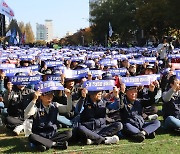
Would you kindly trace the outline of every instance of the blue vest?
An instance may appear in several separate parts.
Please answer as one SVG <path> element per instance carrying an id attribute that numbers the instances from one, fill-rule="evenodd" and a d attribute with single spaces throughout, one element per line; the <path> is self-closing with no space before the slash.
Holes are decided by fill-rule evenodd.
<path id="1" fill-rule="evenodd" d="M 41 102 L 39 102 L 36 104 L 37 108 L 38 108 L 36 117 L 34 118 L 33 119 L 32 132 L 35 134 L 37 134 L 41 136 L 49 139 L 56 133 L 57 129 L 57 122 L 58 108 L 54 105 L 53 101 L 50 105 L 49 108 L 49 113 L 46 112 L 44 107 Z"/>

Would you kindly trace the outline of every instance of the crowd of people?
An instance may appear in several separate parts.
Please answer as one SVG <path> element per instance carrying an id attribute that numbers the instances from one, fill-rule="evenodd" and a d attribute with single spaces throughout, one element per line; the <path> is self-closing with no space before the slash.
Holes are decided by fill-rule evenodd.
<path id="1" fill-rule="evenodd" d="M 142 48 L 138 47 L 126 48 L 88 48 L 68 47 L 56 50 L 52 49 L 45 49 L 33 48 L 25 49 L 17 47 L 10 47 L 5 50 L 0 49 L 1 58 L 0 71 L 0 98 L 1 118 L 4 124 L 0 128 L 5 127 L 13 132 L 14 135 L 18 135 L 23 132 L 28 139 L 31 147 L 43 151 L 53 148 L 62 149 L 67 149 L 69 143 L 78 142 L 89 145 L 94 144 L 115 144 L 123 137 L 139 142 L 143 142 L 147 138 L 152 139 L 156 136 L 155 131 L 162 126 L 170 132 L 175 131 L 178 135 L 180 131 L 180 65 L 179 61 L 180 55 L 180 49 L 175 49 L 166 42 L 156 48 Z M 158 119 L 158 111 L 157 104 L 162 102 L 162 106 L 163 124 Z M 65 131 L 59 131 L 63 127 L 70 128 Z"/>

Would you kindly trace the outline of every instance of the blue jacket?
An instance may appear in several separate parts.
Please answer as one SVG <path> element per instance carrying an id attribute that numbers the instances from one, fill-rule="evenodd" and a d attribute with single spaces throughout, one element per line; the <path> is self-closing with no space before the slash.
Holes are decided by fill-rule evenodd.
<path id="1" fill-rule="evenodd" d="M 101 100 L 95 103 L 93 103 L 90 98 L 91 97 L 86 97 L 88 98 L 80 98 L 80 99 L 77 105 L 76 110 L 80 115 L 80 123 L 85 126 L 89 129 L 91 130 L 95 130 L 99 128 L 101 128 L 106 125 L 106 122 L 107 110 L 111 110 L 112 109 L 118 108 L 119 103 L 120 99 L 115 99 L 115 102 L 108 105 L 105 103 L 108 103 L 104 100 Z"/>

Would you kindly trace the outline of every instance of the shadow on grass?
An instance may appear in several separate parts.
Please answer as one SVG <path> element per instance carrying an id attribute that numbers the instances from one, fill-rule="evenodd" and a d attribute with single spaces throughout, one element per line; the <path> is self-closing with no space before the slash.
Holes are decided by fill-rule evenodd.
<path id="1" fill-rule="evenodd" d="M 32 148 L 31 150 L 28 142 L 26 138 L 7 138 L 9 139 L 4 138 L 6 139 L 1 139 L 0 144 L 1 142 L 0 147 L 0 149 L 4 149 L 0 151 L 4 153 L 10 153 L 25 152 L 32 152 Z"/>

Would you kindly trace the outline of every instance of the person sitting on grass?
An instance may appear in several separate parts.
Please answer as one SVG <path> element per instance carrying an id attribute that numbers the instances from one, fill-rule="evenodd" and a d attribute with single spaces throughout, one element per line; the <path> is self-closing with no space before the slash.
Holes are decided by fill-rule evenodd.
<path id="1" fill-rule="evenodd" d="M 149 94 L 151 99 L 149 100 L 141 100 L 137 99 L 137 93 L 138 95 L 137 87 L 133 86 L 130 86 L 126 87 L 126 89 L 124 97 L 124 101 L 120 101 L 121 103 L 123 102 L 123 104 L 120 105 L 120 112 L 121 118 L 123 125 L 123 131 L 126 136 L 128 136 L 134 140 L 138 142 L 142 142 L 146 137 L 149 138 L 155 138 L 155 132 L 160 126 L 160 121 L 156 120 L 151 121 L 149 122 L 145 122 L 142 116 L 143 111 L 143 107 L 147 106 L 152 105 L 153 101 L 155 96 L 153 92 L 155 87 L 156 86 L 151 83 L 149 86 Z"/>
<path id="2" fill-rule="evenodd" d="M 31 143 L 41 151 L 44 151 L 49 149 L 50 148 L 67 149 L 68 145 L 68 139 L 71 138 L 72 133 L 70 130 L 62 132 L 58 132 L 57 129 L 58 128 L 57 121 L 57 117 L 58 113 L 63 113 L 68 112 L 71 110 L 72 106 L 72 98 L 69 90 L 65 88 L 65 93 L 67 97 L 67 105 L 63 105 L 55 102 L 52 102 L 53 98 L 53 92 L 50 87 L 49 91 L 43 91 L 43 90 L 35 92 L 33 100 L 30 103 L 25 110 L 25 116 L 23 117 L 27 118 L 33 115 L 32 133 L 29 137 L 29 142 Z M 55 90 L 61 90 L 56 88 L 55 88 Z"/>
<path id="3" fill-rule="evenodd" d="M 115 122 L 108 125 L 106 123 L 107 109 L 113 109 L 113 102 L 109 105 L 107 105 L 105 100 L 103 100 L 102 95 L 102 91 L 89 91 L 87 96 L 87 90 L 84 88 L 82 91 L 82 96 L 77 104 L 77 111 L 79 111 L 80 115 L 80 123 L 78 127 L 73 130 L 75 133 L 79 138 L 82 143 L 90 145 L 91 144 L 103 144 L 101 143 L 108 144 L 113 144 L 118 142 L 120 138 L 116 135 L 121 129 L 122 131 L 122 126 L 121 122 Z M 118 88 L 117 90 L 116 86 L 113 91 L 113 94 L 115 98 L 115 102 L 119 102 Z"/>
<path id="4" fill-rule="evenodd" d="M 174 75 L 169 78 L 168 86 L 169 88 L 163 94 L 163 98 L 162 96 L 163 102 L 163 112 L 164 124 L 165 128 L 169 130 L 173 130 L 177 132 L 180 132 L 180 80 L 175 76 L 177 75 Z"/>

